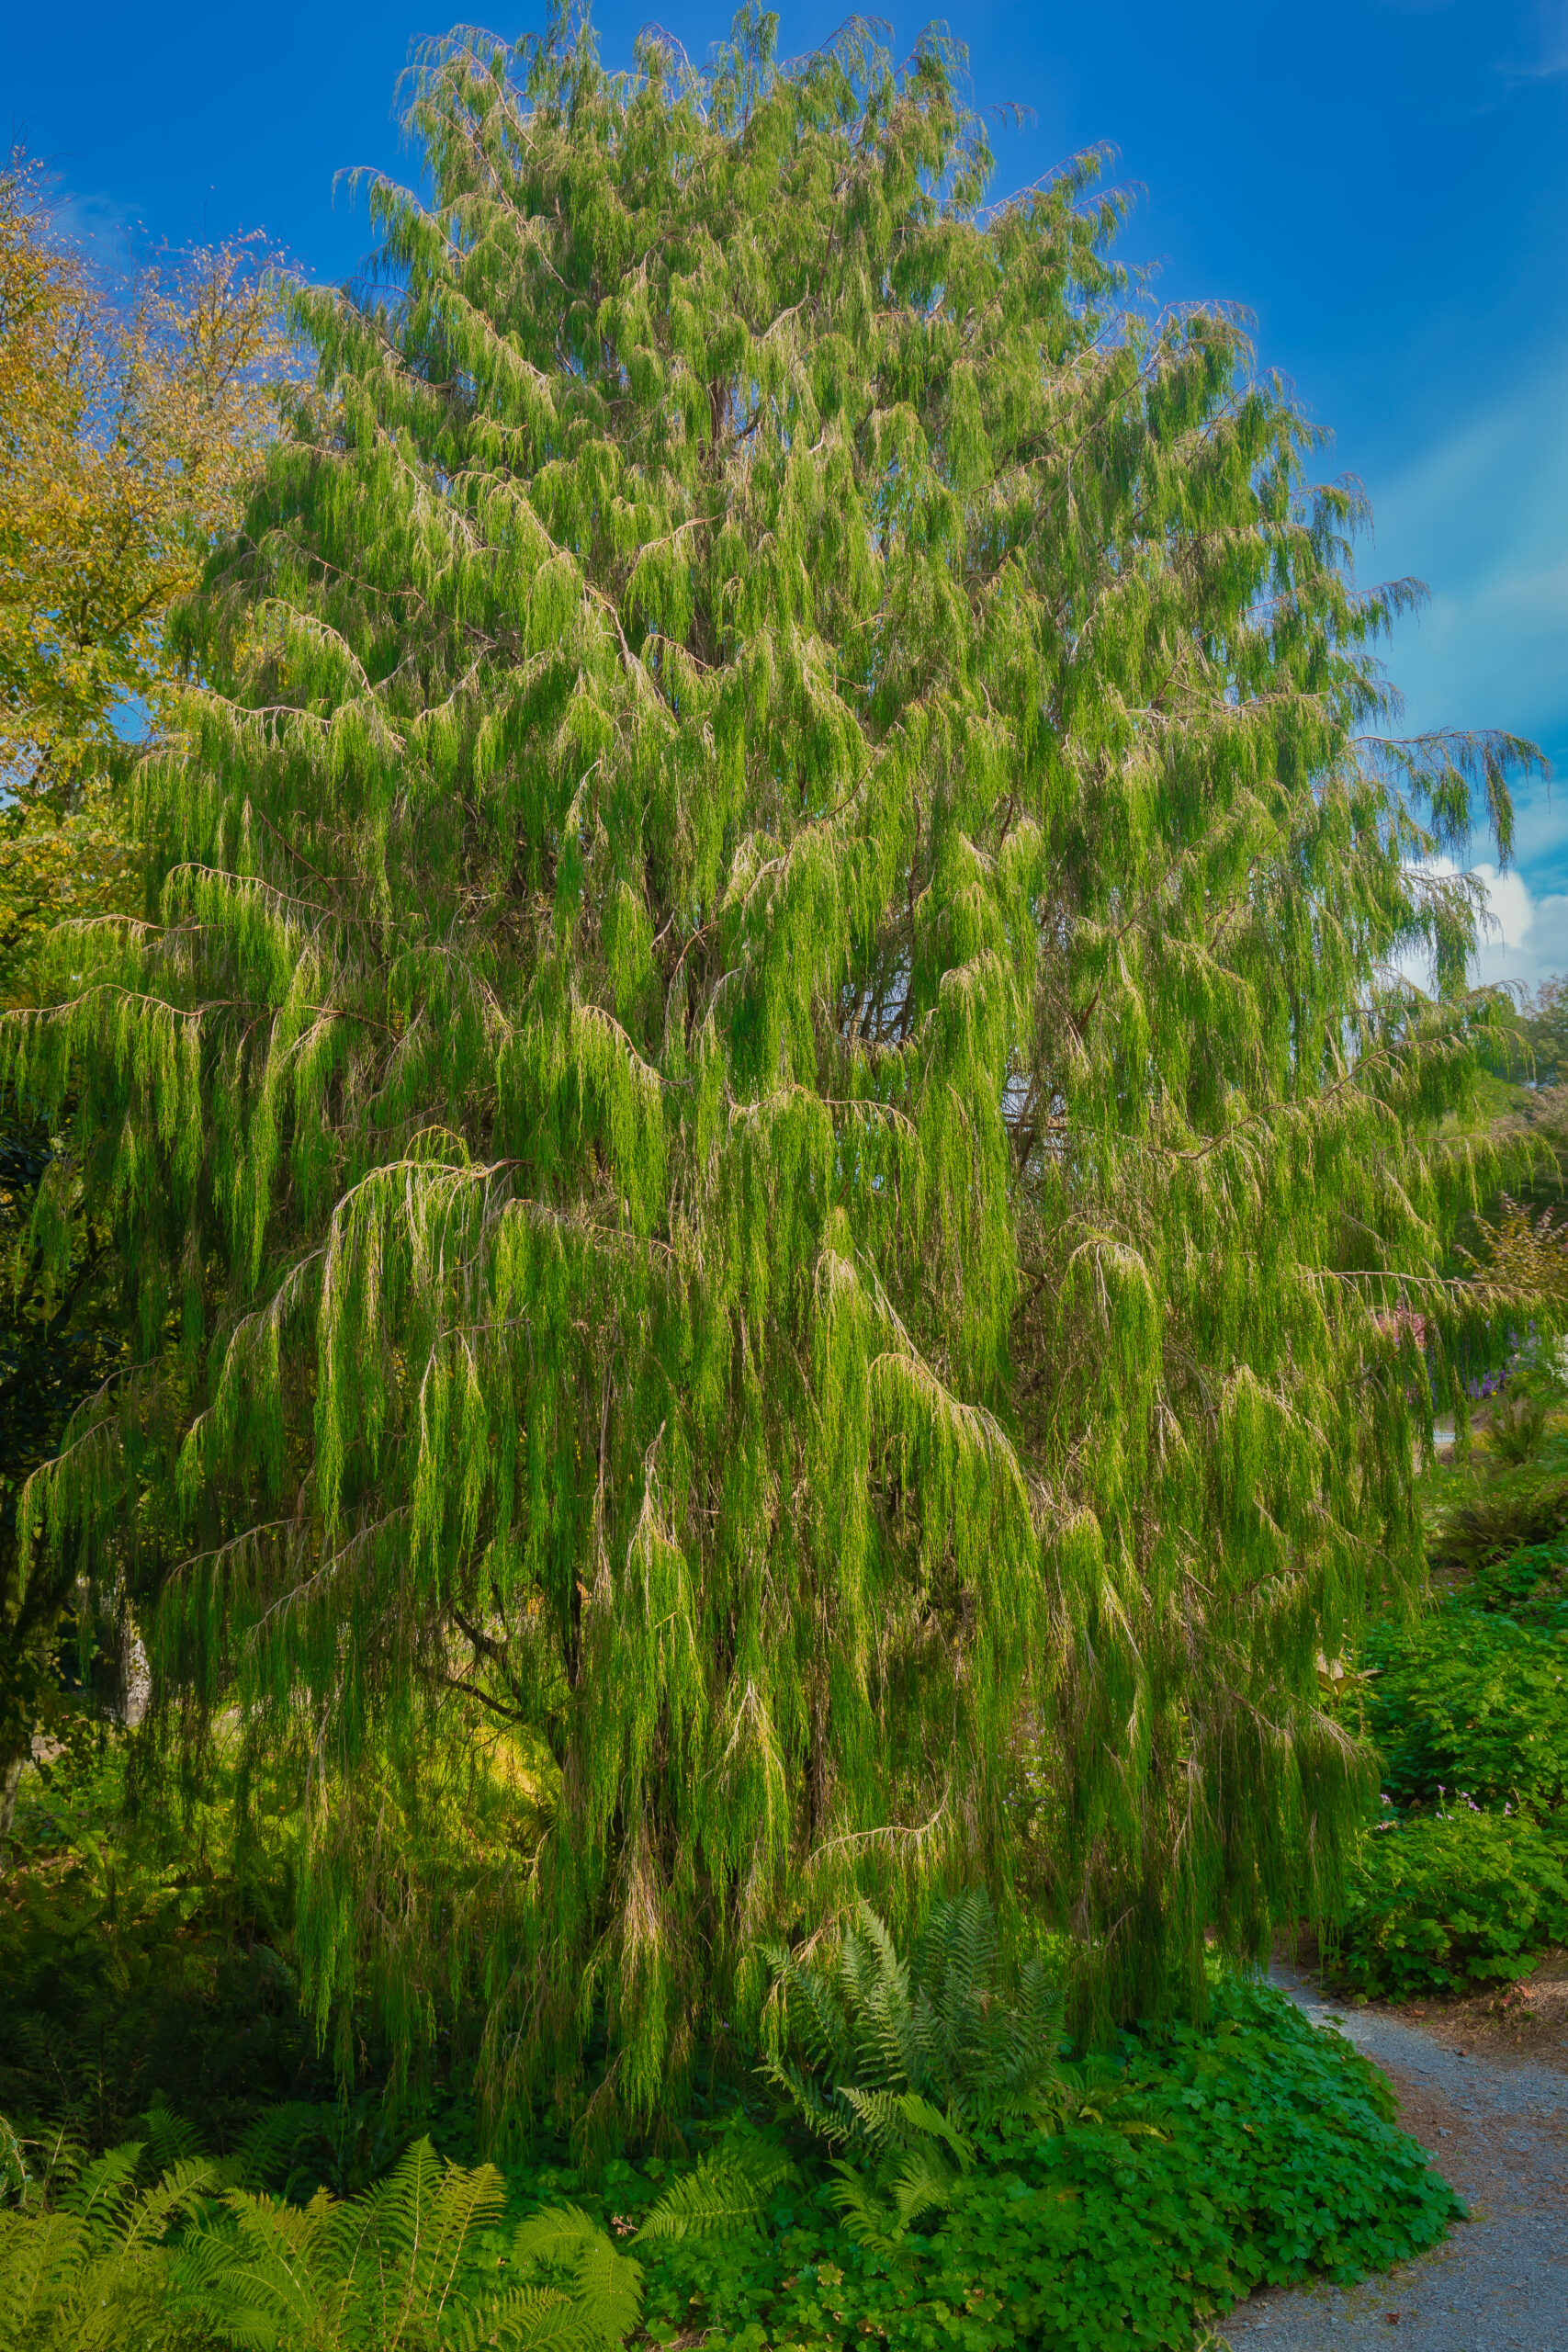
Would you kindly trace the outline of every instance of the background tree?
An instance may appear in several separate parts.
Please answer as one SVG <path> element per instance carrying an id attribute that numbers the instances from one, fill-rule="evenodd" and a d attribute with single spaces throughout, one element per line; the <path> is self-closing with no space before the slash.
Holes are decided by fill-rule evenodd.
<path id="1" fill-rule="evenodd" d="M 1520 1002 L 1518 1026 L 1531 1057 L 1526 1075 L 1536 1085 L 1549 1088 L 1568 1080 L 1568 977 L 1557 976 L 1545 978 L 1533 993 L 1527 991 Z"/>
<path id="2" fill-rule="evenodd" d="M 762 1936 L 818 1923 L 861 1887 L 899 1917 L 933 1883 L 976 1877 L 1077 1932 L 1079 2018 L 1200 2004 L 1205 1932 L 1250 1952 L 1329 1879 L 1358 1812 L 1365 1759 L 1317 1693 L 1371 1592 L 1418 1572 L 1411 1465 L 1429 1400 L 1411 1305 L 1432 1340 L 1474 1304 L 1435 1276 L 1479 1147 L 1409 1140 L 1468 1087 L 1491 1002 L 1460 996 L 1474 900 L 1427 862 L 1466 836 L 1480 784 L 1506 851 L 1511 740 L 1389 741 L 1375 641 L 1416 590 L 1354 586 L 1355 488 L 1313 481 L 1316 439 L 1224 311 L 1142 309 L 1107 252 L 1122 210 L 1094 159 L 987 209 L 988 148 L 934 36 L 898 67 L 860 29 L 787 68 L 754 13 L 700 75 L 657 38 L 616 77 L 571 23 L 516 50 L 465 35 L 423 52 L 412 111 L 430 197 L 372 182 L 380 264 L 366 288 L 299 298 L 332 407 L 304 411 L 180 627 L 206 687 L 143 780 L 158 919 L 62 934 L 50 1005 L 9 1023 L 10 1068 L 107 1144 L 145 1364 L 174 1317 L 179 1354 L 87 1412 L 25 1504 L 40 1541 L 89 1542 L 132 1507 L 124 1431 L 167 1432 L 163 1500 L 188 1532 L 158 1628 L 162 1729 L 196 1756 L 218 1703 L 238 1703 L 248 1756 L 298 1759 L 304 1848 L 299 1941 L 321 2014 L 370 1977 L 405 2048 L 465 1984 L 483 1993 L 491 2116 L 595 2063 L 603 2108 L 646 2115 L 676 2095 L 696 2040 L 756 2013 Z M 485 1722 L 509 1744 L 512 1849 L 456 1878 L 422 1831 L 425 1764 Z M 1391 959 L 1425 939 L 1446 1001 L 1399 983 Z"/>
<path id="3" fill-rule="evenodd" d="M 1559 1226 L 1568 1184 L 1568 978 L 1559 976 L 1543 980 L 1533 993 L 1524 993 L 1507 1044 L 1506 1074 L 1513 1081 L 1496 1108 L 1500 1136 L 1526 1149 L 1508 1172 L 1508 1203 Z M 1495 1261 L 1523 1275 L 1529 1262 L 1512 1247 Z M 1516 1239 L 1520 1230 L 1517 1219 L 1497 1207 Z M 1547 1272 L 1557 1261 L 1549 1257 L 1539 1261 L 1538 1271 Z M 1561 1275 L 1553 1288 L 1562 1293 Z"/>
<path id="4" fill-rule="evenodd" d="M 1491 1176 L 1478 1194 L 1472 1216 L 1461 1225 L 1449 1262 L 1454 1267 L 1471 1260 L 1489 1267 L 1499 1279 L 1521 1283 L 1520 1304 L 1539 1300 L 1529 1270 L 1545 1274 L 1555 1261 L 1550 1255 L 1533 1257 L 1518 1246 L 1525 1231 L 1540 1225 L 1542 1243 L 1568 1198 L 1568 1064 L 1562 1057 L 1568 1032 L 1568 983 L 1549 977 L 1535 992 L 1510 988 L 1511 1001 L 1486 1057 L 1486 1068 L 1476 1091 L 1461 1114 L 1447 1113 L 1441 1125 L 1447 1129 L 1487 1130 L 1498 1152 Z M 1511 1238 L 1501 1252 L 1494 1246 L 1504 1228 Z M 1472 1369 L 1502 1370 L 1502 1360 Z"/>
<path id="5" fill-rule="evenodd" d="M 127 702 L 157 700 L 165 675 L 164 626 L 171 602 L 194 582 L 214 534 L 233 526 L 243 485 L 276 415 L 275 382 L 288 360 L 267 255 L 247 240 L 114 280 L 55 234 L 45 177 L 19 150 L 0 173 L 0 824 L 6 851 L 0 883 L 0 985 L 9 1001 L 23 984 L 28 945 L 59 917 L 129 907 L 133 890 L 124 816 L 113 786 Z"/>
<path id="6" fill-rule="evenodd" d="M 259 446 L 276 421 L 276 385 L 289 358 L 267 256 L 243 242 L 116 283 L 54 234 L 46 179 L 18 151 L 0 173 L 0 1007 L 28 999 L 39 948 L 58 922 L 129 912 L 143 904 L 121 729 L 131 700 L 156 724 L 170 669 L 164 628 L 171 602 L 195 582 L 215 534 L 232 529 Z M 127 1353 L 108 1227 L 85 1186 L 85 1135 L 69 1146 L 26 1089 L 1 1086 L 0 1113 L 0 1843 L 30 1734 L 55 1690 L 49 1657 L 81 1559 L 29 1559 L 17 1546 L 17 1503 L 24 1479 L 54 1452 L 72 1413 Z M 100 1564 L 123 1563 L 123 1547 L 111 1544 Z M 41 1226 L 33 1215 L 44 1193 L 51 1204 Z"/>

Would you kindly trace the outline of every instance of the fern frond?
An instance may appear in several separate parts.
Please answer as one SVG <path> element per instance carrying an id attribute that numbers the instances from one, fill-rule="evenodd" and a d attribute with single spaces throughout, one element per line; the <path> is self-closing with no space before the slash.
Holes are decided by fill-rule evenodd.
<path id="1" fill-rule="evenodd" d="M 899 2139 L 902 2118 L 902 2095 L 884 2087 L 863 2089 L 856 2085 L 839 2086 L 838 2096 L 851 2110 L 861 2127 L 859 2135 L 872 2150 L 880 2152 Z"/>
<path id="2" fill-rule="evenodd" d="M 639 2263 L 616 2248 L 605 2233 L 580 2208 L 562 2206 L 541 2209 L 520 2223 L 513 2241 L 513 2257 L 519 2265 L 535 2261 L 568 2267 L 573 2282 L 572 2305 L 574 2319 L 585 2336 L 607 2345 L 617 2343 L 638 2324 L 641 2313 L 642 2270 Z"/>
<path id="3" fill-rule="evenodd" d="M 832 2166 L 836 2178 L 828 2185 L 827 2194 L 852 2238 L 868 2251 L 885 2255 L 893 2252 L 902 2233 L 896 2211 L 878 2199 L 852 2165 L 840 2160 Z"/>
<path id="4" fill-rule="evenodd" d="M 781 2153 L 763 2144 L 753 2148 L 724 2147 L 704 2160 L 694 2171 L 673 2183 L 646 2216 L 632 2243 L 660 2239 L 728 2235 L 755 2225 L 762 2218 L 767 2199 L 792 2174 L 794 2168 Z"/>
<path id="5" fill-rule="evenodd" d="M 790 2030 L 811 2064 L 830 2065 L 840 2072 L 849 2064 L 852 2048 L 849 2018 L 837 1997 L 829 1970 L 804 1966 L 784 1946 L 771 1946 L 767 1955 L 786 1995 L 786 2010 Z"/>
<path id="6" fill-rule="evenodd" d="M 203 2198 L 212 2193 L 219 2186 L 216 2167 L 203 2157 L 176 2164 L 137 2199 L 125 2217 L 121 2243 L 130 2250 L 161 2242 L 176 2219 L 194 2209 Z"/>
<path id="7" fill-rule="evenodd" d="M 329 2254 L 333 2201 L 321 2189 L 305 2209 L 232 2188 L 224 2194 L 222 2217 L 196 2230 L 180 2250 L 175 2277 L 185 2299 L 240 2345 L 261 2352 L 332 2341 L 350 2296 L 347 2278 L 333 2278 Z"/>
<path id="8" fill-rule="evenodd" d="M 941 2142 L 950 2149 L 963 2171 L 970 2170 L 975 2159 L 974 2145 L 963 2131 L 955 2112 L 951 2106 L 945 2114 L 917 2094 L 906 2093 L 897 2100 L 901 2119 L 908 2132 L 926 2135 Z"/>
<path id="9" fill-rule="evenodd" d="M 179 2317 L 172 2299 L 173 2260 L 163 2242 L 172 2220 L 214 2184 L 210 2167 L 186 2164 L 140 2197 L 133 2183 L 141 2145 L 115 2149 L 85 2169 L 56 2208 L 0 2216 L 0 2346 L 39 2348 L 39 2352 L 121 2352 L 128 2346 L 175 2345 Z"/>
<path id="10" fill-rule="evenodd" d="M 175 2114 L 160 2098 L 147 2109 L 141 2119 L 146 2132 L 145 2148 L 149 2162 L 161 2174 L 181 2164 L 196 2162 L 206 2154 L 199 2133 L 187 2120 Z"/>
<path id="11" fill-rule="evenodd" d="M 443 2352 L 578 2352 L 592 2338 L 586 2337 L 576 2307 L 569 2296 L 547 2289 L 519 2288 L 458 2312 L 442 2333 Z"/>
<path id="12" fill-rule="evenodd" d="M 846 1937 L 842 1966 L 847 1984 L 852 1987 L 852 2011 L 858 2011 L 862 2029 L 861 2072 L 863 2082 L 874 2053 L 885 2083 L 891 2086 L 914 2082 L 921 2072 L 919 2041 L 908 1965 L 898 1957 L 886 1925 L 863 1899 L 857 1911 L 863 1940 L 857 1937 Z"/>
<path id="13" fill-rule="evenodd" d="M 586 2335 L 612 2347 L 639 2327 L 642 2308 L 642 2267 L 632 2257 L 618 2251 L 603 2234 L 580 2256 L 574 2312 Z"/>
<path id="14" fill-rule="evenodd" d="M 142 2151 L 142 2143 L 130 2143 L 108 2151 L 85 2167 L 59 2199 L 60 2210 L 79 2218 L 90 2232 L 111 2227 L 135 2194 L 135 2178 Z"/>
<path id="15" fill-rule="evenodd" d="M 580 2208 L 568 2205 L 541 2207 L 520 2222 L 513 2239 L 513 2256 L 519 2261 L 534 2260 L 575 2263 L 583 2248 L 598 2241 L 609 2244 L 599 2225 Z"/>
<path id="16" fill-rule="evenodd" d="M 814 2077 L 787 2064 L 769 2057 L 761 2068 L 766 2078 L 789 2097 L 799 2120 L 818 2136 L 832 2143 L 854 2136 L 854 2119 L 839 2098 L 825 2100 Z"/>
<path id="17" fill-rule="evenodd" d="M 952 2204 L 953 2186 L 951 2174 L 939 2163 L 931 2161 L 923 2152 L 915 2152 L 908 2156 L 889 2183 L 901 2233 L 907 2232 L 913 2222 L 931 2211 L 946 2211 Z"/>
<path id="18" fill-rule="evenodd" d="M 496 2223 L 504 2212 L 505 2190 L 500 2173 L 487 2165 L 469 2171 L 439 2159 L 427 2137 L 408 2148 L 389 2176 L 364 2199 L 345 2200 L 333 2214 L 337 2235 L 360 2227 L 372 2253 L 383 2302 L 395 2309 L 400 2324 L 416 2318 L 423 2322 L 441 2313 L 450 2294 L 468 2239 L 478 2230 Z"/>

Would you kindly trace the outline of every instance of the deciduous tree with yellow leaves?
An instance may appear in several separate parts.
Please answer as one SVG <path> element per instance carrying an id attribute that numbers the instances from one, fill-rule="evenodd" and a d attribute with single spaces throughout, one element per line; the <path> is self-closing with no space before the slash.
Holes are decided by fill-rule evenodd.
<path id="1" fill-rule="evenodd" d="M 124 905 L 132 884 L 120 795 L 120 730 L 128 703 L 158 702 L 168 673 L 164 625 L 172 601 L 191 585 L 215 535 L 233 526 L 243 487 L 276 417 L 276 387 L 288 358 L 267 256 L 245 240 L 112 280 L 54 232 L 47 181 L 19 152 L 0 173 L 0 997 L 24 989 L 30 948 L 55 920 Z"/>

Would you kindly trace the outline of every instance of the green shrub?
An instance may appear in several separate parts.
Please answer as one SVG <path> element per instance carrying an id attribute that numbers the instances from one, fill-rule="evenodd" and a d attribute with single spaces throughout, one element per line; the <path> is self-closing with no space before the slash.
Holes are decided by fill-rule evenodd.
<path id="1" fill-rule="evenodd" d="M 1521 1547 L 1550 1544 L 1568 1527 L 1568 1478 L 1558 1465 L 1500 1478 L 1495 1486 L 1472 1487 L 1462 1500 L 1443 1509 L 1428 1538 L 1428 1557 L 1433 1569 L 1469 1576 L 1488 1562 L 1505 1559 Z"/>
<path id="2" fill-rule="evenodd" d="M 384 2040 L 363 2011 L 353 2018 L 359 2095 L 344 2098 L 301 2001 L 293 1950 L 288 1819 L 281 1805 L 254 1806 L 252 1839 L 242 1849 L 235 1828 L 230 1776 L 219 1770 L 207 1797 L 173 1823 L 126 1820 L 123 1747 L 114 1742 L 83 1767 L 27 1777 L 17 1810 L 14 1870 L 0 1882 L 0 2109 L 26 2131 L 57 2130 L 92 2154 L 141 2135 L 141 2118 L 160 2101 L 179 2113 L 220 2154 L 242 2145 L 259 2116 L 293 2117 L 293 2145 L 275 2173 L 345 2195 L 365 2187 L 386 2168 L 428 2119 L 389 2111 L 381 2095 L 387 2074 Z"/>
<path id="3" fill-rule="evenodd" d="M 1383 1787 L 1398 1804 L 1428 1804 L 1463 1792 L 1480 1804 L 1553 1809 L 1568 1797 L 1568 1634 L 1538 1630 L 1497 1611 L 1466 1606 L 1457 1600 L 1414 1624 L 1382 1624 L 1365 1645 L 1365 1663 L 1378 1670 L 1369 1686 L 1369 1727 L 1383 1756 Z"/>
<path id="4" fill-rule="evenodd" d="M 1530 1464 L 1540 1451 L 1555 1399 L 1551 1396 L 1529 1389 L 1512 1390 L 1494 1409 L 1485 1438 L 1489 1451 L 1501 1463 L 1517 1468 Z"/>
<path id="5" fill-rule="evenodd" d="M 910 2098 L 936 2107 L 963 2128 L 988 2124 L 1009 2116 L 1043 2119 L 1062 2102 L 1062 2002 L 1038 1959 L 1026 1962 L 1012 1988 L 998 1982 L 998 1947 L 994 1910 L 983 1889 L 933 1903 L 908 1961 L 898 1955 L 886 1924 L 862 1901 L 855 1923 L 829 1951 L 802 1959 L 779 1945 L 767 1951 L 793 2055 L 773 2055 L 766 2069 L 810 2132 L 860 2157 L 879 2154 L 897 2125 L 889 2102 Z"/>
<path id="6" fill-rule="evenodd" d="M 299 2006 L 298 1983 L 275 1913 L 206 1857 L 172 1860 L 128 1852 L 123 1841 L 85 1836 L 61 1855 L 18 1870 L 0 1892 L 0 2109 L 35 2125 L 46 2119 L 96 2150 L 118 2143 L 135 2128 L 135 2118 L 160 2096 L 202 2125 L 205 2137 L 221 2148 L 234 2145 L 264 2106 L 290 2096 L 330 2099 L 333 2078 Z"/>
<path id="7" fill-rule="evenodd" d="M 1472 1580 L 1464 1595 L 1476 1608 L 1509 1614 L 1520 1623 L 1551 1630 L 1568 1626 L 1568 1538 L 1561 1535 L 1547 1543 L 1521 1547 L 1506 1558 L 1483 1564 Z"/>
<path id="8" fill-rule="evenodd" d="M 1399 1818 L 1368 1834 L 1328 1948 L 1329 1966 L 1346 1984 L 1366 1995 L 1402 1997 L 1524 1976 L 1544 1945 L 1568 1939 L 1568 1831 L 1525 1815 L 1474 1811 L 1463 1804 L 1441 1815 Z"/>

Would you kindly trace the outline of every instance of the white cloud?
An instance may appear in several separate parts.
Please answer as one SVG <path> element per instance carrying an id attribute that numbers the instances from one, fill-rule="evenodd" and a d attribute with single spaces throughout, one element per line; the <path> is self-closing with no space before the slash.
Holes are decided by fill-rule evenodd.
<path id="1" fill-rule="evenodd" d="M 1521 981 L 1534 989 L 1544 978 L 1568 969 L 1568 892 L 1537 896 L 1520 871 L 1481 865 L 1473 869 L 1486 885 L 1490 925 L 1473 961 L 1476 982 Z"/>
<path id="2" fill-rule="evenodd" d="M 1538 895 L 1517 867 L 1501 870 L 1483 861 L 1469 869 L 1485 885 L 1487 917 L 1471 968 L 1472 984 L 1518 983 L 1533 990 L 1545 978 L 1568 972 L 1568 892 L 1552 891 Z M 1401 968 L 1419 986 L 1429 987 L 1431 976 L 1421 958 L 1403 958 Z M 1453 874 L 1457 869 L 1450 861 L 1438 860 L 1431 869 L 1438 874 Z"/>

